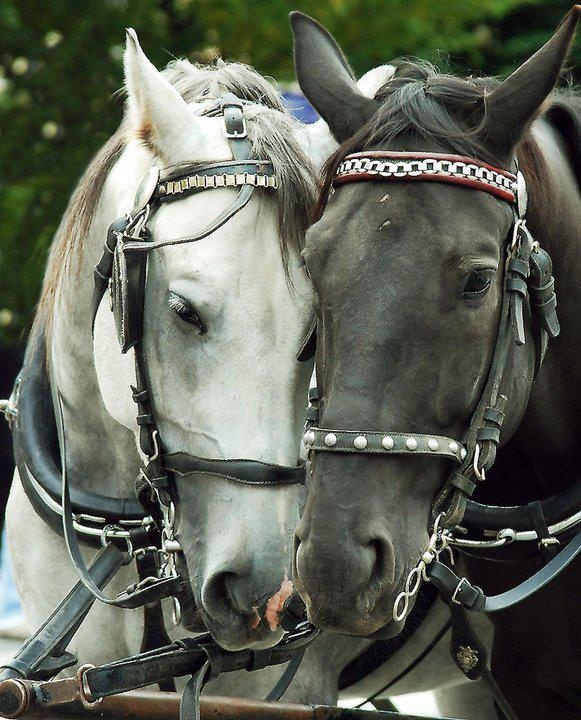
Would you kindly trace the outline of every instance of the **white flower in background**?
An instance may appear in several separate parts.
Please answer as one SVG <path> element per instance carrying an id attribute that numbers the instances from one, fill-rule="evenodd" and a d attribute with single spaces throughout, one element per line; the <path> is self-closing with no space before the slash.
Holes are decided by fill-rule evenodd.
<path id="1" fill-rule="evenodd" d="M 47 32 L 44 38 L 44 43 L 47 48 L 51 49 L 55 47 L 60 44 L 63 39 L 63 35 L 60 31 L 56 30 L 51 31 Z"/>
<path id="2" fill-rule="evenodd" d="M 22 76 L 26 74 L 29 68 L 29 60 L 25 57 L 21 56 L 14 59 L 12 63 L 12 71 L 14 75 L 18 76 Z"/>
<path id="3" fill-rule="evenodd" d="M 41 133 L 43 138 L 49 140 L 55 139 L 60 133 L 60 126 L 54 121 L 46 121 L 42 127 Z"/>

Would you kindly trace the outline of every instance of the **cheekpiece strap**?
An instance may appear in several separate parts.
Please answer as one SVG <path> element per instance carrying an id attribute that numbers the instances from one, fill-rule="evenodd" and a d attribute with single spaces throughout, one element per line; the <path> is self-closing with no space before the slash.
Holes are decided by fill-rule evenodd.
<path id="1" fill-rule="evenodd" d="M 332 185 L 337 186 L 350 182 L 388 179 L 390 181 L 431 181 L 459 185 L 484 191 L 512 204 L 516 202 L 518 191 L 516 175 L 507 171 L 469 157 L 459 155 L 438 153 L 371 151 L 348 154 L 338 167 Z"/>

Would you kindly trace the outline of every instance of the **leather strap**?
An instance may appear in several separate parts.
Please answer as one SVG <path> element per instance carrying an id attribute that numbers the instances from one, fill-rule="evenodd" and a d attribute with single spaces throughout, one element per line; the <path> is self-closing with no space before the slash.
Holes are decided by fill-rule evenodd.
<path id="1" fill-rule="evenodd" d="M 277 182 L 271 161 L 256 160 L 251 162 L 237 161 L 188 166 L 187 172 L 173 173 L 163 178 L 152 197 L 162 203 L 174 201 L 203 190 L 224 187 L 235 187 L 243 185 L 251 185 L 264 188 L 277 189 Z"/>
<path id="2" fill-rule="evenodd" d="M 518 720 L 506 698 L 498 686 L 488 667 L 486 649 L 473 628 L 463 608 L 459 604 L 449 603 L 452 622 L 452 632 L 450 649 L 452 658 L 457 666 L 468 679 L 475 680 L 481 678 L 486 684 L 492 696 L 504 714 L 506 720 Z"/>
<path id="3" fill-rule="evenodd" d="M 250 144 L 247 139 L 247 129 L 245 120 L 243 114 L 243 102 L 232 93 L 228 92 L 223 95 L 219 100 L 222 113 L 224 118 L 225 134 L 231 149 L 236 160 L 246 160 L 251 158 L 251 149 Z"/>
<path id="4" fill-rule="evenodd" d="M 62 519 L 63 535 L 69 556 L 79 579 L 92 594 L 101 602 L 110 606 L 131 609 L 159 599 L 175 595 L 180 591 L 180 580 L 176 577 L 171 577 L 159 579 L 142 588 L 130 588 L 113 600 L 105 595 L 95 582 L 84 562 L 79 546 L 73 521 L 66 465 L 66 448 L 62 422 L 61 396 L 57 394 L 58 402 L 57 424 L 62 462 L 62 496 L 61 500 L 63 512 Z M 129 540 L 127 544 L 128 555 L 127 562 L 132 560 L 132 548 Z"/>
<path id="5" fill-rule="evenodd" d="M 163 464 L 166 470 L 181 476 L 203 474 L 216 476 L 237 482 L 254 485 L 272 485 L 305 484 L 305 464 L 301 461 L 295 466 L 285 466 L 246 459 L 219 459 L 203 458 L 184 452 L 177 452 L 163 455 Z"/>
<path id="6" fill-rule="evenodd" d="M 307 648 L 305 647 L 296 652 L 294 656 L 290 661 L 279 679 L 275 685 L 265 698 L 265 702 L 274 702 L 280 700 L 290 685 L 296 674 L 299 668 Z"/>
<path id="7" fill-rule="evenodd" d="M 61 477 L 62 461 L 59 454 L 59 444 L 50 381 L 47 368 L 45 334 L 41 331 L 32 336 L 28 346 L 24 365 L 18 384 L 18 417 L 13 429 L 14 452 L 24 490 L 35 510 L 46 523 L 56 532 L 62 534 Z M 101 531 L 105 526 L 121 524 L 124 528 L 132 527 L 132 544 L 136 547 L 151 545 L 156 539 L 140 524 L 144 518 L 144 512 L 134 498 L 121 498 L 105 496 L 76 488 L 70 489 L 71 507 L 77 531 L 85 542 L 100 548 Z"/>
<path id="8" fill-rule="evenodd" d="M 127 241 L 126 246 L 128 249 L 146 252 L 163 247 L 193 242 L 200 240 L 212 234 L 221 227 L 245 207 L 252 197 L 254 189 L 254 185 L 244 185 L 238 193 L 234 201 L 202 230 L 194 235 L 182 237 L 176 239 L 146 243 L 135 241 Z"/>
<path id="9" fill-rule="evenodd" d="M 210 670 L 211 662 L 208 658 L 200 669 L 191 676 L 184 689 L 180 703 L 179 720 L 200 720 L 200 695 L 207 676 Z"/>
<path id="10" fill-rule="evenodd" d="M 418 433 L 391 432 L 387 433 L 371 431 L 333 430 L 311 426 L 304 435 L 304 443 L 308 451 L 367 454 L 394 455 L 427 455 L 438 456 L 456 460 L 460 464 L 464 458 L 466 451 L 458 442 L 451 438 L 438 435 L 430 435 Z"/>
<path id="11" fill-rule="evenodd" d="M 161 601 L 157 600 L 144 605 L 144 625 L 140 652 L 145 653 L 171 644 L 171 640 L 166 631 Z M 136 564 L 140 582 L 146 582 L 148 578 L 158 577 L 158 562 L 156 562 L 157 554 L 143 553 L 136 556 Z M 176 692 L 175 680 L 171 679 L 161 679 L 158 683 L 159 690 L 163 692 Z"/>
<path id="12" fill-rule="evenodd" d="M 560 574 L 581 552 L 581 532 L 579 532 L 560 552 L 538 571 L 517 586 L 503 593 L 492 596 L 486 596 L 481 589 L 473 585 L 465 578 L 460 578 L 451 568 L 436 560 L 430 563 L 426 569 L 426 574 L 429 579 L 449 602 L 457 602 L 470 611 L 482 611 L 486 613 L 500 612 L 527 599 L 544 587 Z"/>

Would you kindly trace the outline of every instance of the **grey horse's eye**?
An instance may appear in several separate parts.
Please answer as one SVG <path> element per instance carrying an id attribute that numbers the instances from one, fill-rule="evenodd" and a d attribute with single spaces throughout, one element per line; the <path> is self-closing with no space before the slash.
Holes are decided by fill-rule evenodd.
<path id="1" fill-rule="evenodd" d="M 477 270 L 473 270 L 469 276 L 462 293 L 462 297 L 466 299 L 474 299 L 485 294 L 490 288 L 494 274 L 494 269 L 479 269 Z"/>
<path id="2" fill-rule="evenodd" d="M 169 299 L 170 308 L 185 322 L 198 328 L 200 335 L 207 333 L 207 327 L 194 308 L 187 300 L 173 292 L 170 292 Z"/>

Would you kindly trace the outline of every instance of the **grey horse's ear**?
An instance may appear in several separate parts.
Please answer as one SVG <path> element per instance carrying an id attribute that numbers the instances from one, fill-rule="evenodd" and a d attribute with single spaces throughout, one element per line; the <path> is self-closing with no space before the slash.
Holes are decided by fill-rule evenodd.
<path id="1" fill-rule="evenodd" d="M 302 13 L 294 11 L 289 15 L 294 37 L 295 66 L 298 82 L 305 95 L 326 122 L 336 139 L 341 142 L 353 136 L 358 129 L 369 120 L 378 108 L 376 101 L 366 96 L 358 89 L 352 72 L 341 50 L 329 32 L 312 18 Z"/>
<path id="2" fill-rule="evenodd" d="M 486 97 L 486 119 L 481 138 L 485 146 L 498 156 L 508 160 L 531 122 L 558 81 L 564 63 L 574 36 L 576 27 L 581 10 L 581 5 L 575 5 L 567 14 L 550 40 Z"/>

